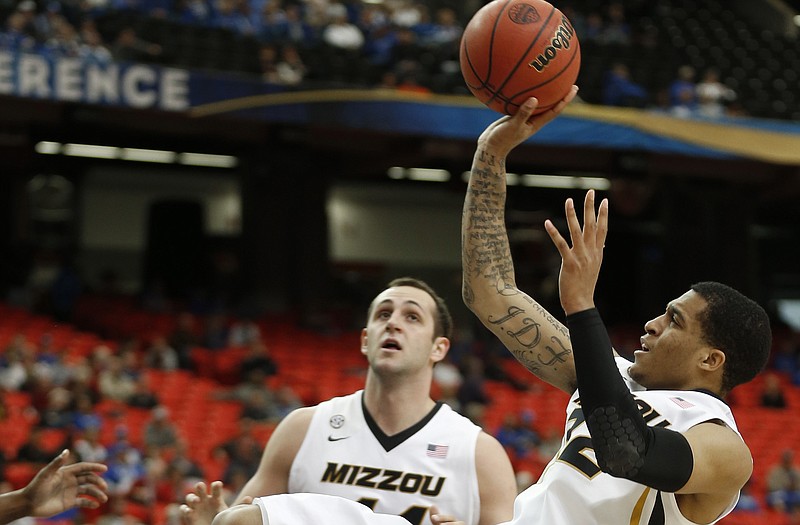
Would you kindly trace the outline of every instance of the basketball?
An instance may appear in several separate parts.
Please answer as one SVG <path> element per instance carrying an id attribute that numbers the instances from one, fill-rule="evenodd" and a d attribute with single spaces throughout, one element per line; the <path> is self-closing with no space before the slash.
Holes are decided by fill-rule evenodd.
<path id="1" fill-rule="evenodd" d="M 574 28 L 562 12 L 545 0 L 494 0 L 477 11 L 464 30 L 460 46 L 460 68 L 467 86 L 473 95 L 488 107 L 500 113 L 513 115 L 527 98 L 534 96 L 540 101 L 534 115 L 554 107 L 568 92 L 577 79 L 580 67 L 580 46 Z"/>

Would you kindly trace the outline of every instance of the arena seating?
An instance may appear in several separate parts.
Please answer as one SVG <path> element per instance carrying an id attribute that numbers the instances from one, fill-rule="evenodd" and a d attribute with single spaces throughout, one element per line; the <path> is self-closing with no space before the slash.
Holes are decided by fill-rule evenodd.
<path id="1" fill-rule="evenodd" d="M 209 480 L 220 478 L 225 466 L 212 452 L 214 448 L 236 434 L 241 406 L 236 402 L 214 400 L 209 394 L 230 384 L 232 373 L 244 354 L 238 347 L 214 351 L 197 347 L 197 371 L 164 371 L 145 369 L 155 390 L 177 425 L 181 436 L 190 443 L 191 457 L 201 465 Z M 365 364 L 358 348 L 358 332 L 347 332 L 337 335 L 324 335 L 298 328 L 290 316 L 272 316 L 261 320 L 261 326 L 272 355 L 279 365 L 279 375 L 269 379 L 270 386 L 291 385 L 307 405 L 363 387 Z M 97 345 L 116 346 L 115 341 L 102 334 L 111 334 L 120 338 L 153 333 L 153 329 L 166 330 L 174 325 L 174 314 L 149 313 L 140 309 L 129 299 L 88 298 L 81 301 L 75 322 L 90 320 L 95 332 L 87 332 L 66 324 L 0 304 L 0 349 L 4 349 L 16 334 L 25 334 L 32 342 L 49 333 L 65 351 L 67 360 L 87 357 Z M 752 489 L 763 505 L 766 473 L 785 448 L 800 450 L 800 420 L 787 410 L 766 409 L 757 406 L 764 378 L 762 374 L 752 382 L 736 389 L 729 400 L 742 433 L 752 449 L 755 461 Z M 511 358 L 504 365 L 508 374 L 531 383 L 531 390 L 522 392 L 503 382 L 487 381 L 486 388 L 492 401 L 484 415 L 484 427 L 489 432 L 495 431 L 507 413 L 531 410 L 535 413 L 535 427 L 543 435 L 550 428 L 562 429 L 567 395 L 537 380 Z M 30 409 L 31 395 L 24 392 L 2 392 L 5 415 L 0 424 L 3 437 L 2 450 L 10 460 L 4 471 L 5 478 L 15 487 L 23 486 L 36 472 L 31 465 L 13 461 L 17 451 L 38 419 Z M 95 407 L 103 416 L 101 442 L 111 443 L 117 426 L 124 423 L 134 444 L 141 447 L 143 426 L 150 415 L 148 410 L 127 407 L 119 402 L 103 400 Z M 721 523 L 727 525 L 781 524 L 785 517 L 773 512 L 758 514 L 737 513 Z M 779 374 L 791 408 L 800 406 L 800 387 L 794 386 L 785 374 Z M 256 429 L 259 441 L 264 444 L 275 427 L 270 424 L 260 424 Z M 51 430 L 46 439 L 55 447 L 64 436 L 63 431 Z M 161 505 L 155 515 L 163 517 L 166 511 Z"/>

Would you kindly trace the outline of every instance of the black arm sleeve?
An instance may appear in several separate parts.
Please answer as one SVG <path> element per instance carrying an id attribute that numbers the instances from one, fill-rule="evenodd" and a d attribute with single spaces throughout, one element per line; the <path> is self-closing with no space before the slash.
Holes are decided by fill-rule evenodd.
<path id="1" fill-rule="evenodd" d="M 682 434 L 667 429 L 648 427 L 640 413 L 637 404 L 620 375 L 613 357 L 612 347 L 608 333 L 597 310 L 590 309 L 567 316 L 573 350 L 580 399 L 586 419 L 598 464 L 603 471 L 613 476 L 629 479 L 666 492 L 675 492 L 685 485 L 691 475 L 693 467 L 693 456 L 690 446 Z"/>

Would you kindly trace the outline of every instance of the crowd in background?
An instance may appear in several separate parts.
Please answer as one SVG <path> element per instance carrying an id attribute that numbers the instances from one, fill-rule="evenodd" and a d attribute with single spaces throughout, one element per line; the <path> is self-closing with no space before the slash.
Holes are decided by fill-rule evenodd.
<path id="1" fill-rule="evenodd" d="M 176 519 L 177 505 L 193 482 L 218 476 L 226 483 L 226 498 L 231 499 L 256 470 L 265 440 L 253 431 L 256 425 L 273 426 L 292 410 L 317 399 L 305 399 L 285 382 L 278 387 L 271 380 L 283 372 L 266 342 L 268 338 L 258 320 L 223 310 L 194 312 L 175 302 L 169 307 L 174 323 L 170 330 L 96 345 L 83 359 L 76 359 L 56 344 L 46 329 L 36 341 L 18 333 L 0 353 L 0 392 L 5 396 L 19 391 L 29 395 L 28 418 L 35 423 L 14 456 L 0 458 L 6 464 L 27 462 L 37 468 L 51 459 L 55 451 L 68 446 L 83 460 L 106 462 L 112 500 L 93 517 L 99 523 L 113 523 L 121 518 L 133 523 L 147 523 L 154 519 L 152 508 L 165 508 L 165 519 Z M 499 344 L 470 338 L 463 332 L 458 335 L 448 359 L 436 366 L 434 381 L 437 397 L 492 432 L 506 449 L 515 466 L 520 490 L 534 482 L 560 445 L 560 427 L 541 423 L 537 405 L 505 412 L 497 425 L 486 423 L 494 402 L 491 384 L 503 384 L 520 395 L 542 386 L 508 372 L 509 356 Z M 239 431 L 211 451 L 212 458 L 199 457 L 180 429 L 152 383 L 152 371 L 198 373 L 197 348 L 210 352 L 225 352 L 232 348 L 243 348 L 233 377 L 195 402 L 200 404 L 215 400 L 232 402 L 238 407 Z M 794 463 L 794 450 L 787 449 L 759 485 L 763 493 L 744 492 L 738 511 L 758 514 L 770 510 L 785 514 L 789 520 L 800 517 L 800 468 Z M 788 337 L 779 337 L 758 405 L 778 412 L 794 410 L 786 389 L 800 389 L 800 333 L 787 329 Z M 149 411 L 138 440 L 132 439 L 129 424 L 123 419 L 115 422 L 112 434 L 100 432 L 123 406 Z M 30 303 L 33 313 L 52 313 L 50 301 Z M 78 510 L 61 518 L 79 521 Z M 623 348 L 627 342 L 615 341 L 615 347 Z M 220 467 L 212 472 L 204 470 L 209 465 Z M 71 310 L 60 314 L 72 319 Z M 3 490 L 11 489 L 7 479 Z M 46 296 L 47 289 L 37 289 Z"/>
<path id="2" fill-rule="evenodd" d="M 141 32 L 146 23 L 116 20 L 115 13 L 135 13 L 146 20 L 164 21 L 190 27 L 209 27 L 251 42 L 253 46 L 239 47 L 234 54 L 252 55 L 231 60 L 231 50 L 219 57 L 220 66 L 238 67 L 271 83 L 292 87 L 301 86 L 310 81 L 323 82 L 335 78 L 349 84 L 423 92 L 468 93 L 459 74 L 458 47 L 466 23 L 483 2 L 423 2 L 411 0 L 388 0 L 378 3 L 355 0 L 103 0 L 72 2 L 56 0 L 6 0 L 0 40 L 0 48 L 36 52 L 55 57 L 79 57 L 90 62 L 133 61 L 181 65 L 180 52 L 161 39 Z M 744 114 L 736 92 L 725 84 L 713 66 L 697 72 L 691 65 L 666 65 L 675 82 L 658 84 L 641 73 L 632 78 L 632 62 L 622 59 L 609 64 L 596 83 L 586 77 L 581 94 L 591 102 L 615 106 L 649 107 L 682 117 L 695 115 L 714 118 L 727 114 Z M 655 50 L 663 36 L 647 17 L 642 2 L 618 2 L 604 3 L 564 2 L 559 5 L 574 25 L 584 48 L 584 62 L 591 66 L 593 48 Z M 201 47 L 214 34 L 199 37 L 194 47 Z"/>

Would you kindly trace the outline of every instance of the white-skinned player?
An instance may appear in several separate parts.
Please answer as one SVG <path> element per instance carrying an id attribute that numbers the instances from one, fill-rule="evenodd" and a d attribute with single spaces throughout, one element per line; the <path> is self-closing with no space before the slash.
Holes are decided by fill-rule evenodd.
<path id="1" fill-rule="evenodd" d="M 737 385 L 751 380 L 763 367 L 769 355 L 771 336 L 768 315 L 760 306 L 733 289 L 716 282 L 701 282 L 668 304 L 665 312 L 645 324 L 645 335 L 632 363 L 616 356 L 594 303 L 594 292 L 600 270 L 608 227 L 608 202 L 604 200 L 596 211 L 593 190 L 586 193 L 581 226 L 572 198 L 565 204 L 571 244 L 547 220 L 545 227 L 562 257 L 559 290 L 569 330 L 516 285 L 504 220 L 506 155 L 558 114 L 576 93 L 576 87 L 554 110 L 531 120 L 535 99 L 525 103 L 515 117 L 499 119 L 480 135 L 462 221 L 464 286 L 464 302 L 532 373 L 571 394 L 561 449 L 546 468 L 538 482 L 518 495 L 511 525 L 597 525 L 613 523 L 683 525 L 716 523 L 734 508 L 741 489 L 752 473 L 752 458 L 722 397 Z M 239 506 L 220 515 L 214 525 L 257 525 L 342 524 L 403 525 L 402 518 L 375 514 L 343 500 L 318 500 L 319 496 L 293 495 L 259 499 L 256 505 Z M 433 523 L 456 523 L 453 516 L 435 517 Z"/>
<path id="2" fill-rule="evenodd" d="M 372 301 L 361 337 L 361 350 L 369 364 L 364 390 L 292 412 L 276 428 L 266 446 L 257 472 L 245 485 L 235 501 L 242 502 L 255 497 L 298 492 L 334 495 L 357 501 L 380 513 L 401 515 L 414 525 L 421 525 L 431 505 L 456 516 L 469 525 L 492 525 L 511 518 L 516 486 L 511 462 L 499 442 L 444 404 L 435 402 L 430 395 L 434 365 L 445 357 L 449 349 L 452 321 L 445 302 L 425 283 L 408 277 L 394 281 Z M 210 523 L 214 515 L 226 507 L 221 497 L 221 482 L 213 482 L 209 490 L 200 483 L 182 506 L 184 518 L 197 524 Z"/>

